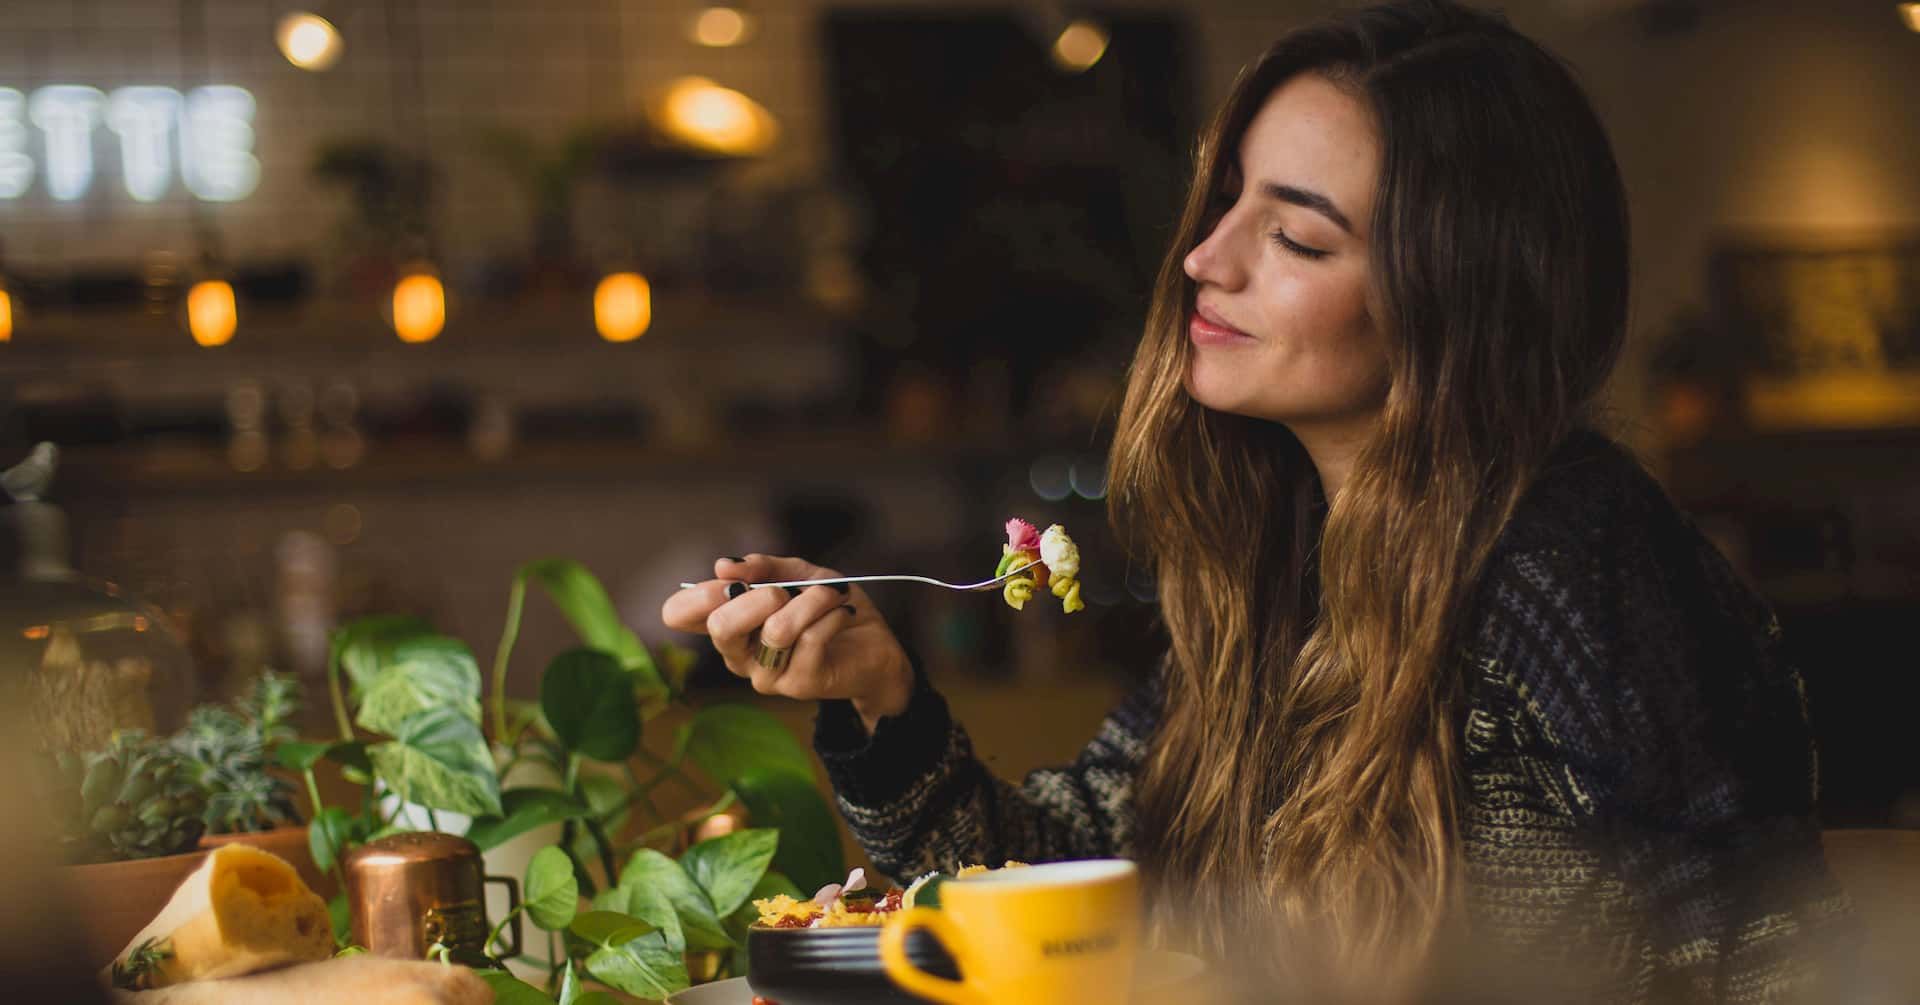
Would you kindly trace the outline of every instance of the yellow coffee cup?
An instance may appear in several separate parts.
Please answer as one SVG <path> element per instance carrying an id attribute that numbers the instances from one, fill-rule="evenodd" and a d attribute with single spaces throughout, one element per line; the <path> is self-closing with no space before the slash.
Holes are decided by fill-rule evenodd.
<path id="1" fill-rule="evenodd" d="M 1001 870 L 947 882 L 939 888 L 941 909 L 913 908 L 885 926 L 880 937 L 881 960 L 889 978 L 916 995 L 957 1005 L 1061 1005 L 1085 1002 L 1125 1002 L 1130 992 L 1139 939 L 1140 905 L 1138 872 L 1133 863 L 1122 860 L 1083 860 Z M 906 937 L 919 927 L 931 931 L 958 964 L 962 981 L 937 978 L 913 966 L 906 954 Z"/>

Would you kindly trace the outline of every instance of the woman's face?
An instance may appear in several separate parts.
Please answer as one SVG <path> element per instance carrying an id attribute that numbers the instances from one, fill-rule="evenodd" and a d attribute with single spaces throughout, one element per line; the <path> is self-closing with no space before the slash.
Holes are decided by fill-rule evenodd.
<path id="1" fill-rule="evenodd" d="M 1371 111 L 1361 101 L 1319 75 L 1303 74 L 1276 88 L 1249 125 L 1237 155 L 1225 168 L 1213 229 L 1184 259 L 1184 270 L 1198 287 L 1188 333 L 1196 348 L 1186 382 L 1189 393 L 1207 408 L 1286 423 L 1297 433 L 1365 428 L 1384 403 L 1387 379 L 1384 343 L 1368 314 L 1368 230 L 1379 171 L 1380 146 Z"/>

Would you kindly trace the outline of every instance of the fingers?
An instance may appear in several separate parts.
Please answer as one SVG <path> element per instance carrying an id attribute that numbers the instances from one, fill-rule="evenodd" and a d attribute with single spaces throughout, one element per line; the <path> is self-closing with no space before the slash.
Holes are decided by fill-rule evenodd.
<path id="1" fill-rule="evenodd" d="M 841 658 L 829 658 L 829 645 L 842 632 L 856 622 L 856 606 L 842 603 L 830 609 L 806 627 L 795 641 L 785 669 L 776 673 L 757 668 L 752 679 L 756 691 L 806 700 L 840 696 Z"/>
<path id="2" fill-rule="evenodd" d="M 706 634 L 708 617 L 729 599 L 726 594 L 727 581 L 716 579 L 703 582 L 694 587 L 676 591 L 667 598 L 662 607 L 662 619 L 666 626 L 676 631 L 691 633 Z"/>
<path id="3" fill-rule="evenodd" d="M 826 658 L 826 646 L 836 634 L 856 620 L 855 612 L 865 606 L 865 594 L 843 584 L 810 587 L 797 591 L 768 588 L 748 589 L 745 584 L 835 577 L 839 573 L 795 557 L 754 554 L 738 558 L 721 558 L 714 563 L 715 578 L 674 594 L 662 605 L 662 620 L 673 629 L 708 634 L 732 674 L 749 679 L 758 692 L 803 698 L 829 695 L 837 670 Z M 789 653 L 779 668 L 762 666 L 755 658 L 762 645 Z"/>
<path id="4" fill-rule="evenodd" d="M 839 574 L 832 570 L 821 567 L 799 558 L 767 555 L 755 553 L 740 559 L 724 558 L 717 560 L 714 567 L 716 577 L 751 582 L 773 582 L 825 578 L 831 578 Z"/>
<path id="5" fill-rule="evenodd" d="M 714 563 L 715 578 L 673 593 L 662 605 L 663 624 L 677 631 L 708 634 L 707 622 L 711 614 L 729 600 L 726 590 L 729 583 L 770 582 L 801 579 L 833 578 L 838 573 L 798 558 L 755 554 L 741 558 L 721 558 Z M 802 626 L 795 627 L 789 637 L 797 635 Z"/>
<path id="6" fill-rule="evenodd" d="M 845 603 L 843 594 L 833 586 L 818 586 L 808 588 L 788 601 L 759 627 L 758 644 L 777 650 L 795 650 L 800 639 L 824 620 L 830 623 L 846 620 L 839 610 Z M 805 696 L 791 692 L 793 687 L 790 682 L 784 690 L 776 689 L 782 681 L 791 681 L 792 660 L 800 654 L 789 651 L 787 662 L 778 668 L 768 668 L 756 662 L 751 671 L 755 688 L 765 693 L 781 693 L 796 697 Z M 758 656 L 758 651 L 750 646 L 750 655 Z M 768 590 L 755 592 L 780 592 Z"/>
<path id="7" fill-rule="evenodd" d="M 760 627 L 762 642 L 779 649 L 792 648 L 803 632 L 816 621 L 847 602 L 846 594 L 837 586 L 813 586 L 805 589 L 770 616 Z"/>
<path id="8" fill-rule="evenodd" d="M 745 589 L 742 584 L 733 584 L 737 595 L 709 613 L 703 625 L 731 671 L 740 676 L 747 676 L 754 666 L 748 640 L 748 634 L 761 627 L 767 618 L 788 602 L 784 591 L 776 589 Z"/>

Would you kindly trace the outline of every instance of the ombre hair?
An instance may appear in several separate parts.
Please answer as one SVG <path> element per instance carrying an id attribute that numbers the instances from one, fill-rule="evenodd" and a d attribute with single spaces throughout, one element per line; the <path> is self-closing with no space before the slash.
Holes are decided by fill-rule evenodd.
<path id="1" fill-rule="evenodd" d="M 1520 497 L 1557 444 L 1587 423 L 1624 340 L 1628 287 L 1628 219 L 1617 165 L 1601 122 L 1569 69 L 1498 16 L 1442 0 L 1402 0 L 1338 13 L 1285 35 L 1244 72 L 1198 144 L 1192 185 L 1129 374 L 1111 455 L 1111 515 L 1122 539 L 1155 571 L 1170 648 L 1164 714 L 1137 786 L 1137 852 L 1163 908 L 1176 905 L 1201 948 L 1225 954 L 1265 924 L 1316 936 L 1329 958 L 1352 967 L 1418 969 L 1459 907 L 1461 633 L 1482 567 Z M 1372 114 L 1383 150 L 1370 238 L 1368 309 L 1387 346 L 1389 382 L 1379 419 L 1337 498 L 1325 500 L 1305 449 L 1282 424 L 1205 409 L 1185 389 L 1193 352 L 1185 333 L 1197 294 L 1181 263 L 1216 224 L 1215 202 L 1250 122 L 1279 85 L 1315 73 L 1353 94 Z"/>

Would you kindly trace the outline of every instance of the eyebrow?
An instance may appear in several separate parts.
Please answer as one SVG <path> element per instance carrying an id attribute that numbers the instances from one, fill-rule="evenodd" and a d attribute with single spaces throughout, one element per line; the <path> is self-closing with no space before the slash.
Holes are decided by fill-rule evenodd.
<path id="1" fill-rule="evenodd" d="M 1323 215 L 1349 234 L 1353 234 L 1353 228 L 1347 216 L 1343 213 L 1324 195 L 1297 187 L 1264 181 L 1260 186 L 1261 193 L 1267 197 L 1313 210 Z"/>

